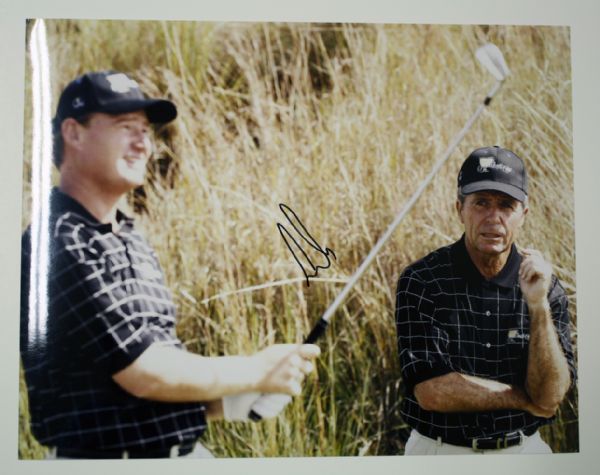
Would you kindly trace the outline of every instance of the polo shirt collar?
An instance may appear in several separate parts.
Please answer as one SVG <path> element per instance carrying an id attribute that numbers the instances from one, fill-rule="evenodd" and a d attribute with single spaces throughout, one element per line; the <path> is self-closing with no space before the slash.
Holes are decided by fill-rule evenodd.
<path id="1" fill-rule="evenodd" d="M 518 252 L 514 243 L 512 244 L 510 253 L 506 263 L 498 275 L 489 280 L 485 279 L 471 260 L 465 245 L 465 237 L 464 233 L 460 240 L 455 243 L 451 246 L 451 253 L 453 262 L 458 272 L 470 282 L 481 283 L 486 281 L 503 287 L 510 288 L 517 285 L 519 281 L 518 274 L 522 258 Z"/>
<path id="2" fill-rule="evenodd" d="M 112 225 L 108 223 L 102 223 L 94 216 L 80 203 L 75 199 L 69 195 L 61 191 L 57 186 L 51 189 L 50 200 L 51 212 L 57 216 L 66 212 L 71 212 L 80 216 L 86 220 L 100 232 L 105 233 L 112 232 Z M 133 219 L 129 217 L 124 213 L 117 209 L 117 221 L 120 225 L 122 231 L 130 230 L 133 226 Z"/>

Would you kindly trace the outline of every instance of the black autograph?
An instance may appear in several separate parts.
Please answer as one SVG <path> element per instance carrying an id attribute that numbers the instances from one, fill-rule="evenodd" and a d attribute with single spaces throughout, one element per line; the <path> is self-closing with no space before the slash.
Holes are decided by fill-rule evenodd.
<path id="1" fill-rule="evenodd" d="M 308 231 L 295 212 L 287 205 L 280 203 L 279 208 L 299 236 L 311 247 L 324 256 L 327 261 L 327 265 L 314 265 L 307 253 L 291 234 L 286 227 L 279 223 L 277 225 L 282 238 L 298 264 L 301 268 L 305 276 L 307 286 L 310 286 L 310 278 L 318 276 L 319 269 L 326 269 L 330 267 L 331 263 L 330 256 L 337 260 L 334 251 L 329 248 L 323 249 Z M 299 250 L 308 264 L 306 268 L 296 254 L 291 243 Z M 307 273 L 307 268 L 313 271 L 311 274 Z M 294 219 L 294 222 L 288 214 L 290 212 Z"/>

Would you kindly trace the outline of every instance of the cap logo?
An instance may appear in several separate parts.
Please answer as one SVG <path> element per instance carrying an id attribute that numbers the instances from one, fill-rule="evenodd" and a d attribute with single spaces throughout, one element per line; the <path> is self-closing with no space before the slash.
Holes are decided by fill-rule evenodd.
<path id="1" fill-rule="evenodd" d="M 109 82 L 112 91 L 118 93 L 126 93 L 132 89 L 138 89 L 139 87 L 136 81 L 131 79 L 122 73 L 111 74 L 105 77 Z"/>
<path id="2" fill-rule="evenodd" d="M 72 101 L 72 105 L 73 109 L 79 109 L 85 106 L 85 102 L 81 99 L 82 98 L 78 96 Z"/>
<path id="3" fill-rule="evenodd" d="M 496 163 L 495 159 L 492 157 L 483 157 L 479 159 L 479 165 L 477 169 L 478 173 L 488 173 L 490 168 L 499 169 L 508 174 L 508 173 L 512 172 L 512 168 L 506 165 L 500 163 Z"/>

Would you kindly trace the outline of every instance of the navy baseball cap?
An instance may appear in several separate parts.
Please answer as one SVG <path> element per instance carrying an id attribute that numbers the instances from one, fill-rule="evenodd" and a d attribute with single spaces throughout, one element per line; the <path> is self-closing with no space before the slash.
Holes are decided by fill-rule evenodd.
<path id="1" fill-rule="evenodd" d="M 101 71 L 99 72 L 89 72 L 77 78 L 67 85 L 61 94 L 53 122 L 54 128 L 59 127 L 63 120 L 69 117 L 78 118 L 93 112 L 102 112 L 110 114 L 117 114 L 144 110 L 150 123 L 166 123 L 176 118 L 177 114 L 176 106 L 168 100 L 147 98 L 140 89 L 138 83 L 122 72 L 112 71 Z"/>
<path id="2" fill-rule="evenodd" d="M 476 149 L 469 155 L 462 165 L 458 177 L 458 187 L 460 192 L 466 195 L 480 191 L 500 191 L 522 202 L 527 198 L 528 180 L 523 160 L 511 151 L 497 146 Z"/>

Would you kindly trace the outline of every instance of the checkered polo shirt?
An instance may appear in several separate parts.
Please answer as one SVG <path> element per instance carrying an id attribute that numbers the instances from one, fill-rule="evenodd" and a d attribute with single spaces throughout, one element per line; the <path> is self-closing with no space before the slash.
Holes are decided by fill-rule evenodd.
<path id="1" fill-rule="evenodd" d="M 519 430 L 529 435 L 549 420 L 518 410 L 498 410 L 485 412 L 443 413 L 426 411 L 418 405 L 413 390 L 415 385 L 430 378 L 454 372 L 490 379 L 524 388 L 528 360 L 529 326 L 528 307 L 518 284 L 518 271 L 522 259 L 513 244 L 507 263 L 498 276 L 490 281 L 485 280 L 471 261 L 466 249 L 463 238 L 452 245 L 438 249 L 405 269 L 398 283 L 396 299 L 396 322 L 399 353 L 403 379 L 407 389 L 401 408 L 403 419 L 421 434 L 435 439 L 440 436 L 444 441 L 468 441 L 474 438 L 497 437 Z M 576 374 L 569 332 L 569 316 L 565 292 L 557 278 L 553 276 L 548 296 L 554 324 L 574 382 Z"/>
<path id="2" fill-rule="evenodd" d="M 160 450 L 198 438 L 206 428 L 204 406 L 200 403 L 165 403 L 136 398 L 126 392 L 114 382 L 111 376 L 129 365 L 152 344 L 183 348 L 175 333 L 175 308 L 155 254 L 138 232 L 134 230 L 133 221 L 119 212 L 120 230 L 116 235 L 109 224 L 101 224 L 80 204 L 55 188 L 51 194 L 50 244 L 48 283 L 48 322 L 35 322 L 37 315 L 28 309 L 30 272 L 39 272 L 36 262 L 30 262 L 30 228 L 25 233 L 22 241 L 21 352 L 29 397 L 32 431 L 41 444 L 65 448 L 91 450 Z"/>

